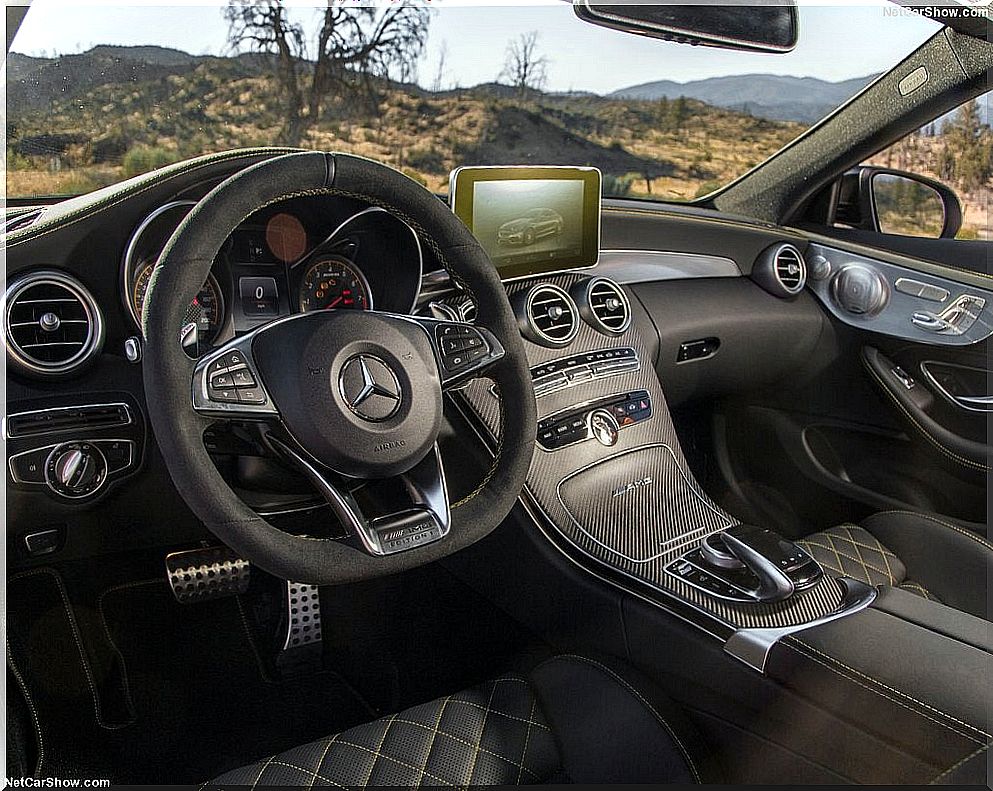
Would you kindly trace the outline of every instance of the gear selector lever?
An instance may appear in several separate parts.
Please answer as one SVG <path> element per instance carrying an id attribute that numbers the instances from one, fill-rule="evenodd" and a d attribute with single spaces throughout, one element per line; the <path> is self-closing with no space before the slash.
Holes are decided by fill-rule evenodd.
<path id="1" fill-rule="evenodd" d="M 693 585 L 723 598 L 768 603 L 782 601 L 817 582 L 823 573 L 816 561 L 799 546 L 769 530 L 753 526 L 739 524 L 725 530 L 707 535 L 698 546 L 670 565 L 669 571 Z"/>

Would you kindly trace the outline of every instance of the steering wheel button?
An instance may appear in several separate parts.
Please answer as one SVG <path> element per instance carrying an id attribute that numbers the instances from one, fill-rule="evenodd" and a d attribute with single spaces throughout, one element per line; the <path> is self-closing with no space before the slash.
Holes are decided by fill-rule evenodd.
<path id="1" fill-rule="evenodd" d="M 246 368 L 232 372 L 233 384 L 236 388 L 252 387 L 256 385 L 256 381 L 249 370 Z"/>
<path id="2" fill-rule="evenodd" d="M 239 388 L 236 392 L 238 401 L 243 404 L 262 404 L 266 403 L 266 396 L 261 387 L 249 387 L 247 388 Z"/>
<path id="3" fill-rule="evenodd" d="M 209 396 L 212 401 L 223 403 L 238 403 L 239 401 L 238 391 L 232 388 L 227 388 L 221 389 L 211 388 L 210 391 Z"/>
<path id="4" fill-rule="evenodd" d="M 234 386 L 234 377 L 230 374 L 218 374 L 212 378 L 210 384 L 211 388 L 224 389 L 230 388 Z"/>
<path id="5" fill-rule="evenodd" d="M 461 338 L 453 337 L 443 337 L 441 340 L 441 350 L 444 355 L 451 355 L 463 351 L 464 347 L 464 342 Z"/>

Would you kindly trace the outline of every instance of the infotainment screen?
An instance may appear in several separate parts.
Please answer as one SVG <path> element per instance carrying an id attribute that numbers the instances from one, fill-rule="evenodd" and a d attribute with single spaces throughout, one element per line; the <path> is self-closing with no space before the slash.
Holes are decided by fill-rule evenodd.
<path id="1" fill-rule="evenodd" d="M 601 174 L 595 167 L 560 167 L 500 166 L 496 167 L 463 167 L 452 172 L 450 179 L 450 200 L 453 211 L 467 226 L 490 256 L 503 280 L 567 269 L 591 267 L 596 264 L 599 254 Z"/>

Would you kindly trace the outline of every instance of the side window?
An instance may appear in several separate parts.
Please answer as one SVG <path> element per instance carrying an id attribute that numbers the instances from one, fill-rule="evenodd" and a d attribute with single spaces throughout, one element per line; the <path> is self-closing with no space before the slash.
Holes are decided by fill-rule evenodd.
<path id="1" fill-rule="evenodd" d="M 864 162 L 865 166 L 904 171 L 939 183 L 955 192 L 961 204 L 962 222 L 955 239 L 990 239 L 990 207 L 993 194 L 993 129 L 991 125 L 991 92 L 976 99 L 968 101 L 952 112 L 920 128 Z M 878 173 L 872 177 L 872 191 L 880 232 L 904 235 L 934 237 L 940 235 L 944 217 L 941 199 L 937 191 L 925 182 L 908 180 L 892 174 Z"/>

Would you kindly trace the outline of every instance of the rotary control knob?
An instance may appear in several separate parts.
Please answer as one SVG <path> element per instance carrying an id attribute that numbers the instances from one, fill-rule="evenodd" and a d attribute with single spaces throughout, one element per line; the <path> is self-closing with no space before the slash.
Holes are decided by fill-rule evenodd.
<path id="1" fill-rule="evenodd" d="M 74 499 L 84 498 L 97 492 L 106 480 L 108 468 L 106 459 L 98 447 L 88 442 L 70 442 L 57 446 L 48 457 L 45 473 L 47 484 L 52 491 L 63 497 Z"/>
<path id="2" fill-rule="evenodd" d="M 889 286 L 881 274 L 873 269 L 859 264 L 851 264 L 842 268 L 832 281 L 832 293 L 835 300 L 846 312 L 857 316 L 872 317 L 879 313 L 886 305 L 889 299 Z"/>
<path id="3" fill-rule="evenodd" d="M 616 418 L 608 410 L 598 409 L 590 413 L 588 420 L 590 430 L 594 438 L 603 445 L 607 447 L 612 447 L 617 443 L 618 439 L 619 425 Z"/>

